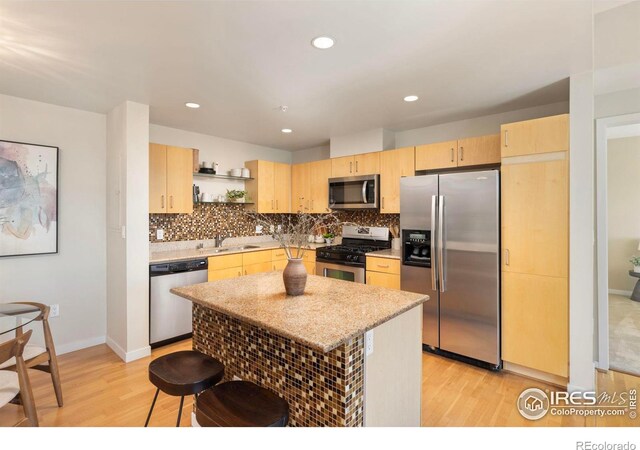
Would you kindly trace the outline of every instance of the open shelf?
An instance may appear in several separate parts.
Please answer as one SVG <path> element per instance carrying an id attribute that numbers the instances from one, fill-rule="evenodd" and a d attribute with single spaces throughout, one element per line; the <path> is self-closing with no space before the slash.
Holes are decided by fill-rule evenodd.
<path id="1" fill-rule="evenodd" d="M 220 179 L 233 180 L 240 181 L 253 180 L 253 178 L 249 177 L 239 177 L 227 175 L 219 174 L 211 174 L 196 172 L 194 172 L 193 175 L 195 177 L 216 178 Z"/>

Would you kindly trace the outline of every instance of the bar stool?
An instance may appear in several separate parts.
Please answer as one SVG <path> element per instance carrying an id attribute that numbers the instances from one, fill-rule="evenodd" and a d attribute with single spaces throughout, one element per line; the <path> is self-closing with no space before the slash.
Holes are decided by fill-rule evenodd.
<path id="1" fill-rule="evenodd" d="M 160 390 L 169 395 L 181 397 L 176 426 L 179 427 L 185 395 L 197 395 L 203 391 L 217 384 L 224 377 L 224 365 L 214 358 L 196 351 L 179 351 L 155 359 L 149 365 L 149 379 L 157 388 L 154 398 L 144 426 L 147 427 Z"/>
<path id="2" fill-rule="evenodd" d="M 253 383 L 245 381 L 231 381 L 217 385 L 200 394 L 196 400 L 196 418 L 199 424 L 204 427 L 283 427 L 287 425 L 289 417 L 289 407 L 287 402 L 272 392 Z"/>

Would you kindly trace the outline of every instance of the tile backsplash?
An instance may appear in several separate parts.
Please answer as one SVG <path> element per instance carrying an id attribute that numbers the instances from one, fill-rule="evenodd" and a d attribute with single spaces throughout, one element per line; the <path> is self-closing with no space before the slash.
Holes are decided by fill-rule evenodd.
<path id="1" fill-rule="evenodd" d="M 196 204 L 192 214 L 149 214 L 149 242 L 169 242 L 177 241 L 214 239 L 217 233 L 225 237 L 232 237 L 251 236 L 255 235 L 255 221 L 245 213 L 243 205 L 225 204 Z M 340 211 L 335 214 L 344 222 L 352 222 L 365 226 L 389 226 L 393 224 L 399 224 L 399 214 L 381 214 L 377 211 L 355 211 Z M 164 241 L 156 240 L 156 229 L 164 229 Z M 273 215 L 274 222 L 280 221 L 279 215 Z M 340 230 L 332 230 L 336 233 Z"/>

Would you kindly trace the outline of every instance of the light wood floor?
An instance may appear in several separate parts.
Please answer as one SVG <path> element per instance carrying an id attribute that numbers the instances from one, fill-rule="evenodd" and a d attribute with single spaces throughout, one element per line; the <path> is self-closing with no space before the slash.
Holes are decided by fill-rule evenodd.
<path id="1" fill-rule="evenodd" d="M 143 426 L 155 389 L 148 380 L 147 369 L 150 360 L 163 354 L 191 348 L 191 341 L 184 341 L 153 351 L 153 356 L 125 364 L 105 345 L 98 346 L 59 356 L 65 406 L 58 409 L 48 374 L 30 370 L 34 394 L 42 426 Z M 515 407 L 517 396 L 526 388 L 534 386 L 544 389 L 544 384 L 506 373 L 494 373 L 434 355 L 423 354 L 423 426 L 640 426 L 640 419 L 633 421 L 626 418 L 591 419 L 546 417 L 538 422 L 527 421 L 520 416 Z M 640 378 L 611 371 L 598 374 L 598 390 L 609 392 L 640 388 Z M 160 394 L 150 426 L 175 426 L 179 399 Z M 0 410 L 0 425 L 12 425 L 23 415 L 19 406 L 9 405 Z M 193 399 L 186 397 L 182 418 L 182 425 L 189 425 Z"/>

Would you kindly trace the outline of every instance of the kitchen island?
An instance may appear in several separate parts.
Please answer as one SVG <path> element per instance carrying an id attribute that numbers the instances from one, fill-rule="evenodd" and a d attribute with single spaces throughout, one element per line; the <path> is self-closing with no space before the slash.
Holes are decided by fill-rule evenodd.
<path id="1" fill-rule="evenodd" d="M 290 408 L 290 426 L 419 426 L 421 410 L 421 355 L 422 303 L 429 298 L 424 295 L 309 275 L 304 296 L 292 297 L 285 295 L 281 272 L 271 272 L 171 289 L 173 293 L 193 302 L 193 348 L 218 359 L 225 365 L 225 380 L 238 378 L 254 382 L 275 392 L 287 400 Z"/>

